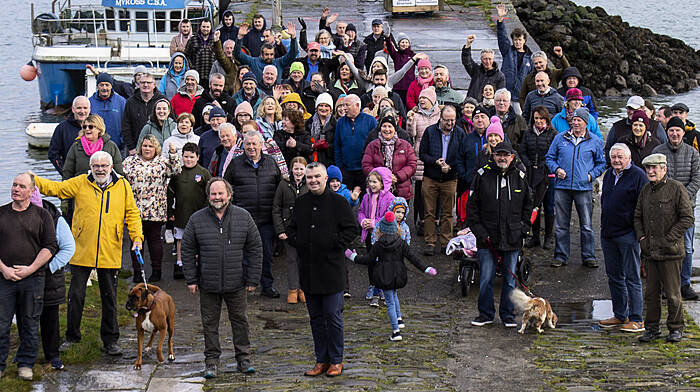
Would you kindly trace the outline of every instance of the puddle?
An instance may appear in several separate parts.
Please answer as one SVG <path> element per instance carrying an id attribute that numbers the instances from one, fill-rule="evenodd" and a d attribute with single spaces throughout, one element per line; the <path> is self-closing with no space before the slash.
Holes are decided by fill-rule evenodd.
<path id="1" fill-rule="evenodd" d="M 590 302 L 556 303 L 551 303 L 552 307 L 558 318 L 558 323 L 563 325 L 590 324 L 594 330 L 599 330 L 596 321 L 606 319 L 613 316 L 612 304 L 611 300 L 594 300 Z"/>

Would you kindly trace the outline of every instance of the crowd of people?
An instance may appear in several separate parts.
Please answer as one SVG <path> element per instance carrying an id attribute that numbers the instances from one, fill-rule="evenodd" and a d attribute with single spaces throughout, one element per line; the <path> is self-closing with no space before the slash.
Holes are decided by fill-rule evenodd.
<path id="1" fill-rule="evenodd" d="M 263 297 L 280 298 L 272 268 L 274 255 L 286 252 L 287 303 L 307 303 L 318 364 L 307 375 L 340 375 L 343 367 L 343 300 L 350 296 L 346 259 L 368 266 L 369 287 L 366 297 L 374 307 L 384 298 L 391 326 L 391 341 L 399 341 L 405 324 L 396 291 L 407 284 L 404 256 L 427 275 L 438 273 L 425 260 L 445 250 L 456 226 L 453 211 L 457 200 L 466 200 L 466 222 L 477 241 L 481 278 L 475 327 L 493 323 L 495 316 L 493 285 L 497 255 L 512 272 L 522 246 L 551 249 L 553 267 L 562 268 L 571 262 L 571 206 L 575 203 L 580 227 L 580 259 L 586 267 L 598 268 L 593 225 L 594 183 L 602 175 L 601 240 L 615 316 L 599 325 L 643 333 L 642 342 L 660 337 L 660 293 L 668 297 L 668 341 L 680 341 L 684 329 L 680 301 L 698 299 L 690 284 L 693 249 L 695 195 L 700 187 L 700 135 L 688 117 L 689 108 L 681 103 L 656 109 L 651 101 L 633 95 L 627 102 L 627 116 L 616 122 L 603 141 L 594 98 L 583 77 L 558 46 L 552 51 L 561 68 L 554 67 L 545 51 L 530 51 L 524 29 L 505 30 L 506 7 L 499 4 L 497 28 L 501 67 L 494 60 L 494 49 L 481 48 L 479 60 L 472 59 L 473 34 L 467 35 L 460 59 L 471 80 L 466 96 L 451 87 L 450 73 L 460 72 L 412 50 L 410 36 L 392 32 L 380 19 L 372 20 L 372 32 L 362 39 L 355 26 L 324 8 L 314 40 L 310 42 L 303 18 L 274 33 L 260 13 L 236 27 L 233 14 L 226 10 L 217 29 L 206 19 L 196 26 L 186 19 L 179 22 L 180 33 L 171 40 L 171 62 L 159 85 L 144 66 L 135 67 L 133 83 L 118 82 L 106 72 L 99 72 L 94 96 L 74 98 L 71 115 L 54 130 L 48 157 L 64 181 L 51 181 L 29 173 L 17 175 L 12 187 L 12 203 L 0 208 L 0 232 L 10 246 L 0 248 L 0 291 L 9 298 L 0 317 L 0 372 L 4 372 L 12 314 L 17 313 L 22 343 L 16 357 L 22 379 L 29 379 L 38 351 L 39 313 L 45 354 L 55 369 L 63 367 L 58 353 L 79 342 L 86 281 L 96 267 L 102 302 L 101 338 L 106 353 L 119 356 L 116 292 L 124 224 L 128 225 L 135 283 L 141 281 L 141 267 L 133 251 L 148 243 L 152 283 L 163 279 L 163 231 L 175 241 L 174 279 L 184 279 L 192 294 L 199 293 L 205 344 L 205 377 L 216 377 L 220 353 L 218 331 L 222 300 L 226 303 L 234 337 L 235 354 L 240 372 L 252 373 L 245 293 L 258 289 Z M 498 315 L 506 328 L 518 326 L 509 293 L 516 286 L 513 277 L 505 273 Z M 59 347 L 57 305 L 65 300 L 63 269 L 69 259 L 71 275 L 65 342 Z M 409 246 L 416 237 L 424 238 L 424 258 L 418 257 Z M 33 293 L 45 287 L 47 292 L 42 315 Z M 63 215 L 39 194 L 61 198 Z M 358 235 L 367 254 L 353 250 Z M 16 240 L 18 227 L 26 227 L 26 235 Z M 642 275 L 647 279 L 647 294 L 642 294 Z M 412 230 L 407 222 L 413 208 Z"/>

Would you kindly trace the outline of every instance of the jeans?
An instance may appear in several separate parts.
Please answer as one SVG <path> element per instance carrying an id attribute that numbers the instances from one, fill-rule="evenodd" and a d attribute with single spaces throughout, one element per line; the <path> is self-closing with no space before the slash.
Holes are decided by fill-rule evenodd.
<path id="1" fill-rule="evenodd" d="M 385 299 L 386 299 L 387 310 L 389 318 L 392 327 L 392 331 L 399 331 L 398 323 L 397 319 L 402 317 L 400 307 L 399 300 L 397 294 L 397 290 L 384 290 Z"/>
<path id="2" fill-rule="evenodd" d="M 489 320 L 493 320 L 495 315 L 493 283 L 496 270 L 496 261 L 489 250 L 479 248 L 477 254 L 480 271 L 480 283 L 478 303 L 479 314 Z M 499 316 L 502 321 L 511 321 L 515 319 L 514 306 L 509 297 L 510 292 L 515 288 L 515 281 L 512 275 L 506 270 L 502 269 L 503 282 L 501 292 L 499 308 Z M 505 251 L 501 252 L 504 265 L 513 272 L 515 272 L 519 251 Z"/>
<path id="3" fill-rule="evenodd" d="M 643 293 L 640 272 L 640 246 L 633 231 L 624 235 L 612 238 L 601 237 L 601 243 L 612 301 L 614 316 L 623 322 L 626 318 L 634 322 L 643 322 Z"/>
<path id="4" fill-rule="evenodd" d="M 550 177 L 548 188 L 544 198 L 543 203 L 545 214 L 550 216 L 554 216 L 555 210 L 555 179 Z"/>
<path id="5" fill-rule="evenodd" d="M 261 282 L 262 289 L 263 291 L 271 289 L 273 285 L 274 277 L 273 279 L 272 267 L 274 244 L 274 240 L 275 232 L 272 224 L 257 225 L 261 237 L 263 250 L 263 258 Z"/>
<path id="6" fill-rule="evenodd" d="M 6 360 L 9 354 L 10 332 L 13 316 L 16 316 L 20 342 L 14 361 L 20 367 L 33 367 L 39 350 L 39 322 L 42 311 L 44 295 L 44 276 L 40 274 L 34 274 L 15 283 L 0 277 L 0 325 L 0 371 L 4 371 L 6 367 Z"/>
<path id="7" fill-rule="evenodd" d="M 119 329 L 117 317 L 117 293 L 118 275 L 119 269 L 97 268 L 98 282 L 101 298 L 101 309 L 102 313 L 100 331 L 101 339 L 105 347 L 118 341 L 119 337 Z M 86 284 L 92 269 L 93 268 L 89 267 L 70 265 L 71 276 L 71 280 L 68 297 L 66 340 L 72 342 L 77 342 L 81 340 L 81 335 L 80 328 L 84 305 L 86 292 Z"/>
<path id="8" fill-rule="evenodd" d="M 595 260 L 595 243 L 594 234 L 592 226 L 592 212 L 593 208 L 592 199 L 592 191 L 575 191 L 556 189 L 555 194 L 556 215 L 555 218 L 555 232 L 556 242 L 554 255 L 554 259 L 566 264 L 568 263 L 570 255 L 570 236 L 571 214 L 572 201 L 576 206 L 580 225 L 580 235 L 581 253 L 582 261 Z"/>
<path id="9" fill-rule="evenodd" d="M 687 229 L 684 236 L 685 248 L 685 256 L 683 259 L 681 269 L 681 286 L 690 285 L 690 282 L 692 270 L 692 262 L 694 249 L 693 245 L 694 235 L 694 225 Z"/>
<path id="10" fill-rule="evenodd" d="M 204 355 L 206 364 L 218 364 L 221 353 L 221 348 L 219 338 L 219 325 L 221 310 L 222 300 L 226 303 L 227 311 L 232 331 L 232 339 L 234 347 L 236 360 L 240 361 L 244 359 L 249 359 L 250 353 L 249 328 L 247 314 L 247 303 L 246 290 L 243 288 L 234 292 L 224 293 L 220 293 L 200 292 L 200 309 L 202 321 L 205 345 Z"/>
<path id="11" fill-rule="evenodd" d="M 344 309 L 344 302 L 343 291 L 337 293 L 326 295 L 314 295 L 306 294 L 306 303 L 309 314 L 316 359 L 316 363 L 324 363 L 339 364 L 343 362 L 344 340 L 344 335 L 342 313 Z"/>

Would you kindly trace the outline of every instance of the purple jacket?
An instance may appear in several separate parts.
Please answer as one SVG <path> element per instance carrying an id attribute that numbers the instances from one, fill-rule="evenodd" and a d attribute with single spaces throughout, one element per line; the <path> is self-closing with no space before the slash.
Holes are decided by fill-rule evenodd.
<path id="1" fill-rule="evenodd" d="M 372 207 L 371 206 L 372 196 L 369 189 L 368 189 L 361 202 L 358 211 L 358 222 L 360 223 L 365 219 L 373 219 L 372 228 L 384 215 L 388 210 L 389 206 L 393 201 L 395 197 L 390 190 L 392 183 L 391 172 L 392 171 L 385 167 L 378 167 L 372 170 L 372 172 L 378 172 L 382 179 L 384 187 L 379 193 L 378 205 L 375 211 L 375 215 L 371 216 Z M 363 229 L 361 239 L 364 242 L 371 230 Z"/>
<path id="2" fill-rule="evenodd" d="M 394 40 L 392 35 L 392 39 L 386 41 L 387 51 L 393 60 L 395 71 L 397 71 L 403 67 L 407 62 L 412 61 L 413 56 L 416 54 L 410 47 L 405 50 L 400 50 L 393 45 Z M 393 86 L 393 90 L 407 91 L 411 83 L 415 78 L 415 65 L 409 69 L 401 80 Z"/>

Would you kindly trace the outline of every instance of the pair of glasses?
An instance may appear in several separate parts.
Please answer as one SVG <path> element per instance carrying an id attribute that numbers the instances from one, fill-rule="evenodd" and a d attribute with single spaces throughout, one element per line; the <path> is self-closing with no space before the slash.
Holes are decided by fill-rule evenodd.
<path id="1" fill-rule="evenodd" d="M 82 125 L 82 129 L 84 130 L 88 129 L 91 130 L 92 130 L 96 127 L 92 124 L 84 124 L 86 125 Z"/>
<path id="2" fill-rule="evenodd" d="M 105 169 L 109 167 L 111 165 L 107 164 L 93 164 L 89 167 L 96 169 Z"/>

